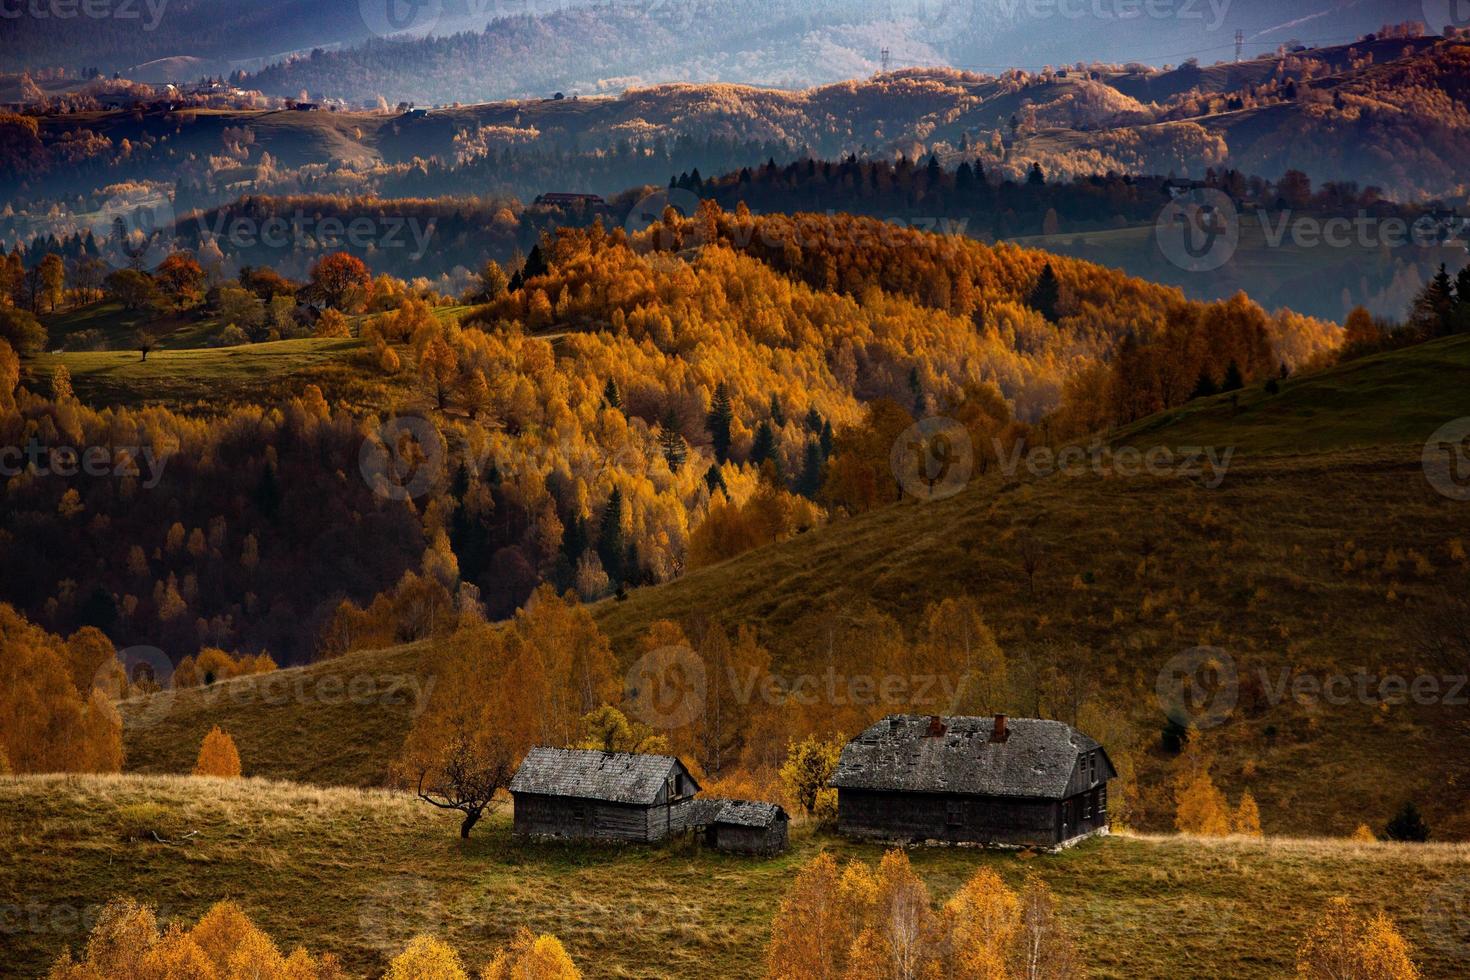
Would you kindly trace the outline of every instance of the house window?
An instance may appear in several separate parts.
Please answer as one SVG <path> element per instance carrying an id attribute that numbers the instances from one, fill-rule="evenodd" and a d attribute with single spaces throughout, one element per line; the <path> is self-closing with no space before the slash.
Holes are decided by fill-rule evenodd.
<path id="1" fill-rule="evenodd" d="M 963 826 L 966 824 L 967 808 L 965 803 L 961 801 L 948 801 L 947 805 L 946 822 L 947 826 Z"/>

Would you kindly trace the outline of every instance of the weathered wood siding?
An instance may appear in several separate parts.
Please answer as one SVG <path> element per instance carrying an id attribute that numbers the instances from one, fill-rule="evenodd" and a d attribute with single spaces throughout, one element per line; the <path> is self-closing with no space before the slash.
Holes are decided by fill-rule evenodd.
<path id="1" fill-rule="evenodd" d="M 855 837 L 891 840 L 931 840 L 965 843 L 1053 846 L 1061 841 L 1061 805 L 1058 801 L 844 789 L 839 789 L 839 831 Z"/>
<path id="2" fill-rule="evenodd" d="M 708 829 L 707 844 L 718 850 L 742 854 L 773 855 L 782 853 L 787 847 L 788 826 L 786 821 L 777 821 L 767 828 L 727 824 L 717 824 Z"/>
<path id="3" fill-rule="evenodd" d="M 1108 805 L 1106 782 L 1069 797 L 1059 807 L 1058 841 L 1066 841 L 1108 827 L 1107 809 Z"/>
<path id="4" fill-rule="evenodd" d="M 662 804 L 640 806 L 574 798 L 519 793 L 514 796 L 513 830 L 517 835 L 598 840 L 620 840 L 646 842 L 661 840 L 671 831 L 683 830 L 683 807 L 677 804 L 672 807 Z"/>

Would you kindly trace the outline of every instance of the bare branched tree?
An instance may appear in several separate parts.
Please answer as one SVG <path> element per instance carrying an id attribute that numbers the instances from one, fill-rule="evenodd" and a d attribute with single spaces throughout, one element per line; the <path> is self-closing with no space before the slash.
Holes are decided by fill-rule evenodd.
<path id="1" fill-rule="evenodd" d="M 459 811 L 465 814 L 460 829 L 461 839 L 468 839 L 471 830 L 489 808 L 492 812 L 497 807 L 496 793 L 508 785 L 515 768 L 511 752 L 503 739 L 488 734 L 457 732 L 447 740 L 438 759 L 418 771 L 417 796 L 435 807 Z"/>

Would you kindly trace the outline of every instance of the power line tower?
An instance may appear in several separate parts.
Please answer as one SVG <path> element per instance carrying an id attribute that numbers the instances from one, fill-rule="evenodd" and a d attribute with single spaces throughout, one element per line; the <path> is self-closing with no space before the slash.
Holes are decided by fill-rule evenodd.
<path id="1" fill-rule="evenodd" d="M 881 74 L 888 74 L 891 57 L 889 48 L 885 46 L 881 50 L 880 54 L 881 62 Z"/>
<path id="2" fill-rule="evenodd" d="M 1235 33 L 1235 63 L 1241 62 L 1243 45 L 1244 41 L 1243 30 L 1238 29 Z"/>

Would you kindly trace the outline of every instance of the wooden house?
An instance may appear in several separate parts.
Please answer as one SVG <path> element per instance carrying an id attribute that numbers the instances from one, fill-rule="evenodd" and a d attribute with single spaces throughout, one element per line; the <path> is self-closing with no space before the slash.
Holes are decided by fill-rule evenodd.
<path id="1" fill-rule="evenodd" d="M 1056 847 L 1107 829 L 1107 782 L 1117 774 L 1102 745 L 1063 722 L 1037 719 L 895 715 L 875 723 L 845 746 L 830 784 L 838 790 L 838 828 L 845 835 L 872 839 Z"/>
<path id="2" fill-rule="evenodd" d="M 724 799 L 698 799 L 690 802 L 686 825 L 701 837 L 705 845 L 713 849 L 732 853 L 770 856 L 784 852 L 788 842 L 789 818 L 783 808 L 773 803 Z"/>
<path id="3" fill-rule="evenodd" d="M 701 787 L 677 758 L 669 756 L 538 747 L 529 752 L 509 785 L 514 807 L 513 830 L 516 835 L 553 838 L 653 842 L 686 829 L 690 802 Z"/>

